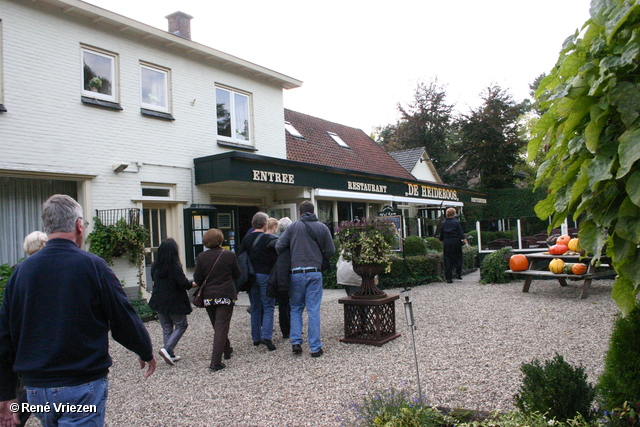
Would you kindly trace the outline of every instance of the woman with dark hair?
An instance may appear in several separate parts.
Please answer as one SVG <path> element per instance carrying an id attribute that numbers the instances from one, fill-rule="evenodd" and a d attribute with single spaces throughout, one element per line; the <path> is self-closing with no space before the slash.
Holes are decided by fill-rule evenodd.
<path id="1" fill-rule="evenodd" d="M 214 329 L 214 336 L 211 360 L 209 367 L 210 371 L 219 371 L 227 366 L 221 361 L 224 354 L 224 359 L 230 359 L 233 351 L 228 338 L 229 329 L 235 303 L 237 299 L 237 294 L 234 281 L 240 276 L 240 271 L 235 253 L 220 247 L 224 240 L 223 233 L 217 229 L 210 229 L 203 234 L 203 244 L 208 249 L 197 256 L 194 277 L 196 285 L 205 287 L 202 290 L 203 303 Z"/>
<path id="2" fill-rule="evenodd" d="M 193 311 L 186 291 L 196 285 L 187 279 L 183 271 L 178 254 L 178 246 L 174 239 L 168 238 L 161 243 L 158 249 L 156 259 L 151 268 L 151 274 L 154 284 L 152 295 L 148 305 L 158 313 L 158 317 L 163 331 L 163 339 L 164 347 L 159 350 L 161 356 L 170 366 L 182 358 L 175 355 L 174 348 L 188 327 L 187 316 Z"/>

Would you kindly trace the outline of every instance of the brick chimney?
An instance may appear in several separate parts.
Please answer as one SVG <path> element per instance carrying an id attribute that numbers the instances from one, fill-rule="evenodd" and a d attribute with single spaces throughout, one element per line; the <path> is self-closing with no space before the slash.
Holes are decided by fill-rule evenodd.
<path id="1" fill-rule="evenodd" d="M 175 35 L 191 40 L 190 21 L 193 17 L 183 12 L 178 11 L 166 16 L 165 18 L 168 19 L 168 32 Z"/>

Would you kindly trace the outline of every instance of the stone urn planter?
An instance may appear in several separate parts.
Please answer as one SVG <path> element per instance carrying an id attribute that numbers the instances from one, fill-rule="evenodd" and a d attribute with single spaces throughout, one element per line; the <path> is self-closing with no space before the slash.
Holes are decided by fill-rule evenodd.
<path id="1" fill-rule="evenodd" d="M 353 268 L 355 273 L 362 277 L 362 283 L 359 290 L 351 296 L 355 299 L 373 299 L 386 297 L 386 293 L 379 289 L 375 282 L 375 277 L 383 272 L 385 268 L 383 264 L 373 264 L 353 263 Z"/>

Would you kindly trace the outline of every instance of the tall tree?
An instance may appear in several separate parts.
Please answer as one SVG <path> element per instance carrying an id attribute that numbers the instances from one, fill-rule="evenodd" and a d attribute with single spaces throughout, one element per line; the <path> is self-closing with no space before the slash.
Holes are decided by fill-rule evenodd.
<path id="1" fill-rule="evenodd" d="M 611 258 L 617 275 L 612 294 L 622 312 L 626 315 L 633 309 L 640 287 L 640 40 L 640 2 L 636 0 L 594 0 L 591 4 L 591 19 L 586 22 L 583 30 L 565 40 L 558 62 L 549 75 L 543 79 L 536 93 L 546 111 L 531 130 L 534 137 L 529 144 L 529 159 L 534 158 L 544 144 L 549 147 L 544 163 L 539 167 L 537 185 L 551 179 L 547 198 L 536 205 L 536 212 L 541 219 L 552 215 L 551 228 L 559 226 L 570 213 L 575 218 L 582 216 L 579 235 L 581 246 L 598 260 L 606 244 L 606 255 Z"/>
<path id="2" fill-rule="evenodd" d="M 397 108 L 400 114 L 400 118 L 396 124 L 387 126 L 378 130 L 377 142 L 387 150 L 395 150 L 411 148 L 424 147 L 432 158 L 437 160 L 436 167 L 440 169 L 448 166 L 455 159 L 449 148 L 449 143 L 453 122 L 453 105 L 446 102 L 446 90 L 435 78 L 428 83 L 419 82 L 414 92 L 414 101 L 406 106 L 398 103 Z"/>
<path id="3" fill-rule="evenodd" d="M 509 93 L 496 84 L 492 84 L 480 95 L 484 102 L 479 108 L 472 110 L 470 114 L 462 116 L 459 122 L 458 143 L 458 150 L 465 155 L 465 164 L 462 171 L 469 177 L 479 177 L 479 187 L 484 189 L 513 187 L 516 180 L 515 166 L 523 161 L 518 153 L 525 144 L 518 135 L 517 126 L 518 118 L 523 111 L 524 106 L 515 102 Z"/>

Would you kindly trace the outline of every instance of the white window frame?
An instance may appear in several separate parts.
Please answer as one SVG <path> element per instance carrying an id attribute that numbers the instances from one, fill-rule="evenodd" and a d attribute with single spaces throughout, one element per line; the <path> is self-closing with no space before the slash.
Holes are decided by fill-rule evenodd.
<path id="1" fill-rule="evenodd" d="M 217 102 L 217 91 L 219 90 L 227 92 L 230 94 L 230 118 L 232 126 L 232 136 L 230 137 L 218 134 L 217 123 L 218 118 L 217 115 L 217 107 L 216 110 L 216 132 L 218 140 L 238 144 L 249 145 L 253 145 L 253 131 L 252 127 L 253 123 L 252 104 L 252 97 L 250 93 L 245 92 L 230 88 L 216 85 L 216 104 Z M 247 117 L 249 122 L 247 127 L 248 129 L 249 135 L 248 139 L 240 138 L 236 137 L 235 120 L 235 95 L 246 97 L 247 99 Z"/>
<path id="2" fill-rule="evenodd" d="M 333 132 L 327 131 L 327 134 L 339 145 L 345 148 L 350 148 L 348 144 L 341 139 L 340 136 Z"/>
<path id="3" fill-rule="evenodd" d="M 139 200 L 150 201 L 171 201 L 175 200 L 175 184 L 155 184 L 141 183 L 141 191 Z M 169 190 L 169 195 L 165 197 L 166 196 L 142 196 L 142 191 L 145 189 L 152 189 Z"/>
<path id="4" fill-rule="evenodd" d="M 80 66 L 81 75 L 80 84 L 83 96 L 115 102 L 118 102 L 118 90 L 119 86 L 118 65 L 117 63 L 119 55 L 99 49 L 81 45 Z M 84 84 L 84 56 L 85 52 L 102 57 L 111 59 L 111 74 L 113 79 L 112 84 L 112 91 L 111 95 L 85 89 Z"/>
<path id="5" fill-rule="evenodd" d="M 140 64 L 140 93 L 141 107 L 147 109 L 165 112 L 169 113 L 170 111 L 171 100 L 170 91 L 170 73 L 168 69 L 163 68 L 142 62 Z M 145 97 L 143 91 L 143 68 L 164 75 L 164 89 L 166 100 L 166 105 L 162 105 L 150 103 L 144 101 Z"/>

